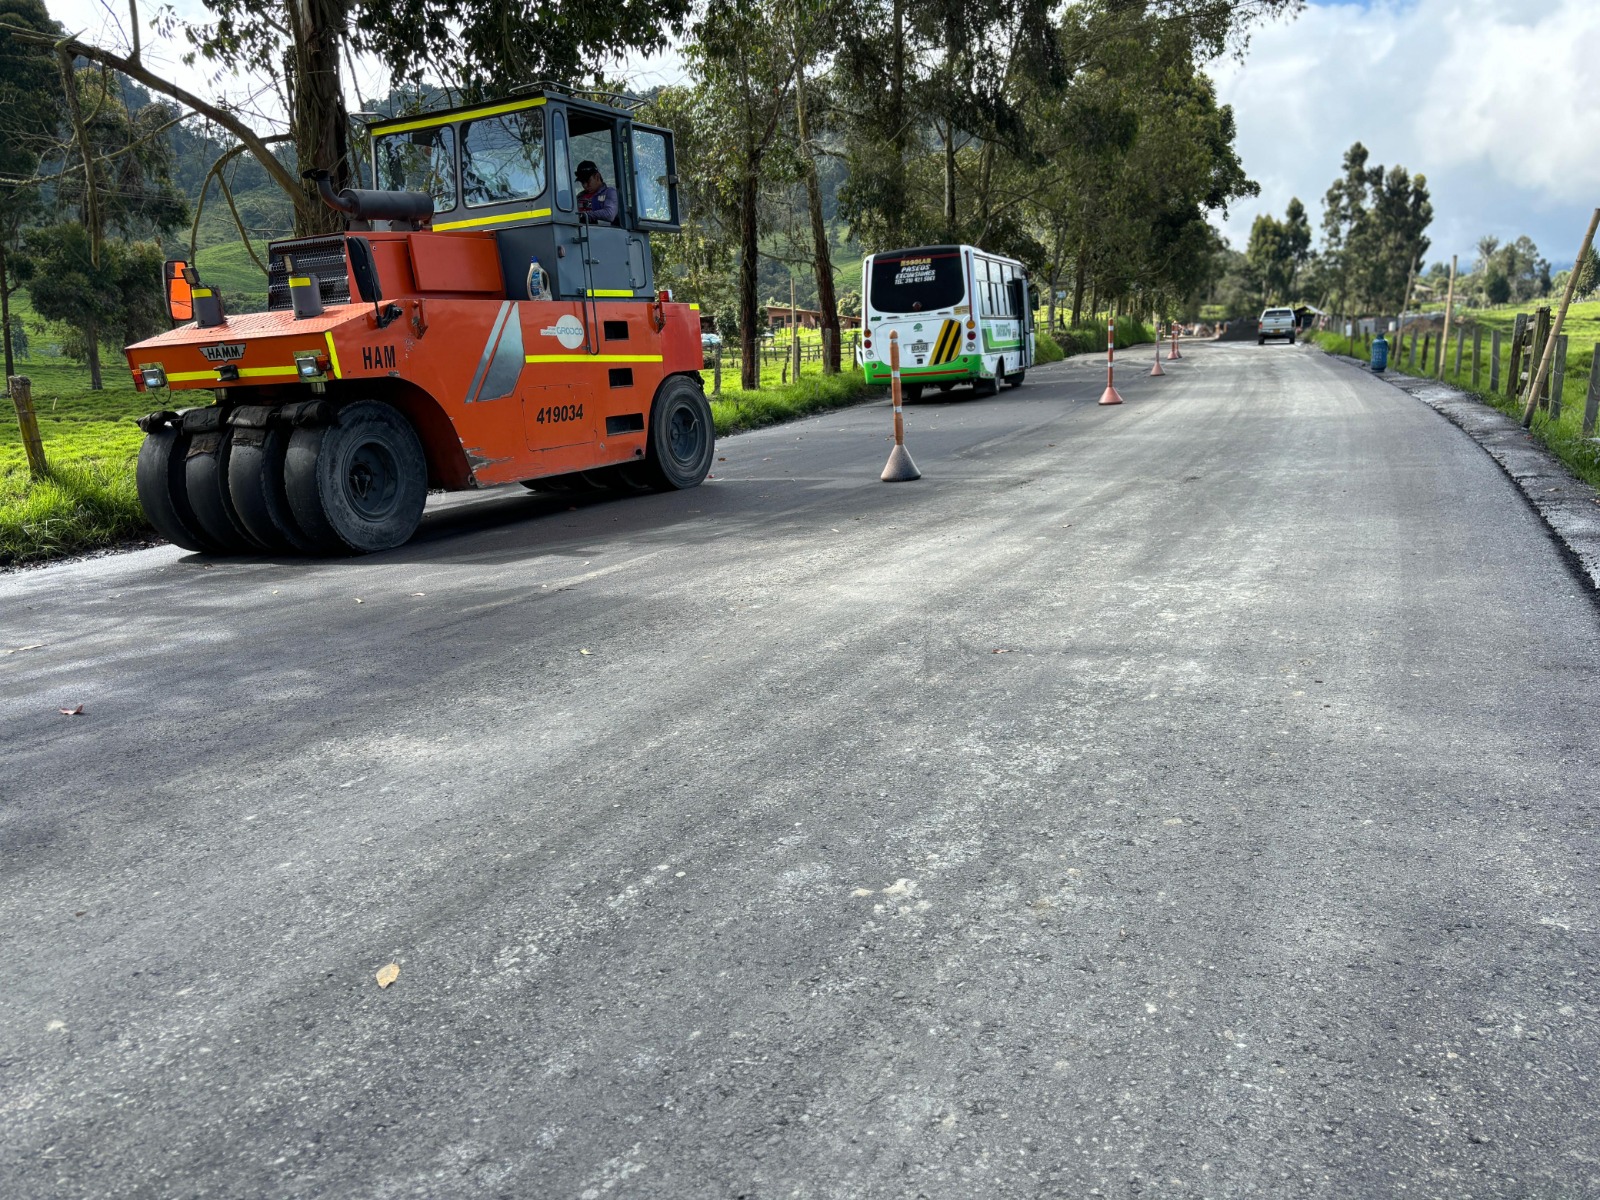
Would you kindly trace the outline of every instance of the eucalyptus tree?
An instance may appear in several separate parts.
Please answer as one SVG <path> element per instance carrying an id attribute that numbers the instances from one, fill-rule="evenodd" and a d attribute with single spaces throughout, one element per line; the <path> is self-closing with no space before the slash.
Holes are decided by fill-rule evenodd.
<path id="1" fill-rule="evenodd" d="M 715 181 L 717 200 L 736 219 L 738 260 L 737 302 L 741 352 L 741 386 L 747 390 L 759 387 L 758 323 L 758 265 L 761 238 L 760 209 L 764 176 L 793 171 L 793 141 L 781 138 L 786 118 L 791 115 L 797 67 L 795 42 L 785 17 L 790 0 L 710 0 L 695 29 L 688 57 L 701 81 L 701 101 L 717 118 L 716 126 L 703 141 L 700 169 Z"/>

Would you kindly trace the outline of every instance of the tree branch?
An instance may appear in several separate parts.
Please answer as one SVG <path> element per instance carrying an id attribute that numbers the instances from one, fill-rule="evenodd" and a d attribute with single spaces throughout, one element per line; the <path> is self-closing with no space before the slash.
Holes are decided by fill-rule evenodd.
<path id="1" fill-rule="evenodd" d="M 211 179 L 215 177 L 221 187 L 246 248 L 255 264 L 266 274 L 267 270 L 254 250 L 248 234 L 244 227 L 227 184 L 220 174 L 223 167 L 247 147 L 242 143 L 228 149 L 215 160 L 202 183 L 202 188 L 197 198 L 189 245 L 190 262 L 192 266 L 197 254 L 196 246 L 199 226 Z M 290 140 L 290 134 L 277 134 L 263 139 L 263 143 L 276 143 Z"/>
<path id="2" fill-rule="evenodd" d="M 9 21 L 0 20 L 0 29 L 20 43 L 53 47 L 59 52 L 84 58 L 115 70 L 205 116 L 238 138 L 285 193 L 299 205 L 305 202 L 306 195 L 293 175 L 267 148 L 266 141 L 227 110 L 202 99 L 173 83 L 153 73 L 140 62 L 102 47 L 89 44 L 72 37 L 60 39 Z"/>

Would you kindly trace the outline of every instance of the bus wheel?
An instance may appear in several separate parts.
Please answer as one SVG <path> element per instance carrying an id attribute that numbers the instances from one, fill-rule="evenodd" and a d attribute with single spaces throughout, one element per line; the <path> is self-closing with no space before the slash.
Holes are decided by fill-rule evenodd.
<path id="1" fill-rule="evenodd" d="M 251 535 L 270 549 L 315 553 L 317 544 L 301 531 L 292 514 L 284 481 L 284 464 L 291 431 L 279 425 L 266 429 L 235 427 L 228 467 L 228 489 L 236 515 Z"/>
<path id="2" fill-rule="evenodd" d="M 148 433 L 139 451 L 136 469 L 136 486 L 138 497 L 146 518 L 160 536 L 183 549 L 194 552 L 213 553 L 219 549 L 207 537 L 188 500 L 185 465 L 190 438 L 178 428 L 167 426 L 154 429 Z"/>
<path id="3" fill-rule="evenodd" d="M 920 384 L 909 384 L 902 382 L 902 400 L 907 403 L 914 403 L 920 401 L 923 395 L 924 385 Z"/>
<path id="4" fill-rule="evenodd" d="M 710 407 L 701 389 L 682 376 L 675 376 L 666 381 L 651 407 L 645 473 L 656 490 L 676 490 L 699 486 L 709 471 L 714 454 L 715 432 Z"/>
<path id="5" fill-rule="evenodd" d="M 285 463 L 285 484 L 292 513 L 303 531 L 320 547 L 328 552 L 367 553 L 391 549 L 405 543 L 419 526 L 427 492 L 427 463 L 419 439 L 407 420 L 395 408 L 373 401 L 360 401 L 339 410 L 335 425 L 296 429 L 291 437 Z"/>
<path id="6" fill-rule="evenodd" d="M 198 521 L 208 538 L 226 553 L 242 554 L 269 548 L 250 534 L 234 507 L 228 486 L 229 465 L 232 454 L 232 428 L 224 427 L 218 430 L 194 434 L 185 465 L 186 486 L 189 502 Z"/>
<path id="7" fill-rule="evenodd" d="M 999 380 L 998 376 L 990 378 L 977 377 L 973 381 L 973 391 L 975 396 L 980 398 L 994 396 L 999 391 Z"/>
<path id="8" fill-rule="evenodd" d="M 953 389 L 954 384 L 949 382 L 941 382 L 936 385 L 938 391 L 943 392 L 948 392 Z"/>
<path id="9" fill-rule="evenodd" d="M 1025 369 L 1007 377 L 1005 381 L 1007 385 L 1012 388 L 1016 388 L 1020 387 L 1025 383 L 1026 371 Z"/>

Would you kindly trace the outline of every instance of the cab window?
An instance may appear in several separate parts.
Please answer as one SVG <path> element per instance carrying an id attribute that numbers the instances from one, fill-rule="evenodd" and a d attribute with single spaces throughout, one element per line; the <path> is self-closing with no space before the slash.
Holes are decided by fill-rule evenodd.
<path id="1" fill-rule="evenodd" d="M 375 139 L 376 185 L 379 189 L 428 193 L 434 198 L 436 211 L 445 212 L 456 208 L 455 147 L 455 132 L 449 125 L 379 136 Z"/>
<path id="2" fill-rule="evenodd" d="M 541 109 L 512 112 L 470 121 L 463 126 L 461 153 L 462 192 L 468 206 L 480 206 L 537 197 L 544 193 L 546 185 L 544 119 Z"/>

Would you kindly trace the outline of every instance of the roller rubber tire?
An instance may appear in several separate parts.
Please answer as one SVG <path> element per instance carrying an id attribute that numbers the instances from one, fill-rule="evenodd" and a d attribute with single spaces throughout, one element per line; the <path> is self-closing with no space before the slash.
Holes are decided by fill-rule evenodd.
<path id="1" fill-rule="evenodd" d="M 706 478 L 714 459 L 715 433 L 711 411 L 702 389 L 682 376 L 674 376 L 666 381 L 651 407 L 647 450 L 644 472 L 652 488 L 663 491 L 685 489 L 697 486 Z"/>
<path id="2" fill-rule="evenodd" d="M 264 430 L 235 429 L 228 467 L 228 489 L 237 517 L 251 535 L 271 550 L 317 553 L 317 543 L 302 532 L 291 511 L 284 481 L 284 467 L 291 431 L 283 426 L 274 426 Z"/>
<path id="3" fill-rule="evenodd" d="M 139 451 L 136 468 L 136 487 L 139 500 L 147 520 L 161 537 L 185 550 L 203 553 L 216 553 L 220 548 L 211 542 L 194 514 L 187 495 L 185 464 L 190 438 L 179 429 L 167 427 L 148 433 Z"/>
<path id="4" fill-rule="evenodd" d="M 360 401 L 339 410 L 335 425 L 295 429 L 285 457 L 284 479 L 291 511 L 302 532 L 327 553 L 369 553 L 395 548 L 410 539 L 420 523 L 427 492 L 426 459 L 418 436 L 400 411 L 375 401 Z"/>
<path id="5" fill-rule="evenodd" d="M 208 539 L 228 554 L 247 554 L 269 548 L 250 534 L 234 508 L 228 484 L 229 464 L 232 452 L 232 428 L 224 427 L 219 430 L 193 435 L 186 459 L 185 476 L 188 499 L 196 518 Z"/>

